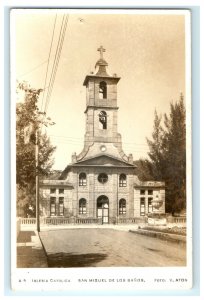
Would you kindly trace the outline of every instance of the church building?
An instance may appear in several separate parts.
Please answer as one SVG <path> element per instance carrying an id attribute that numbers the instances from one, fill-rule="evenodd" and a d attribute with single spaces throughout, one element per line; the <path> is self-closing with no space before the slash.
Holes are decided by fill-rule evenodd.
<path id="1" fill-rule="evenodd" d="M 110 75 L 107 70 L 108 64 L 103 57 L 105 50 L 102 46 L 97 50 L 100 52 L 100 57 L 95 66 L 95 72 L 86 76 L 83 84 L 86 89 L 86 110 L 85 108 L 86 121 L 84 143 L 84 147 L 80 154 L 73 153 L 71 163 L 66 167 L 57 180 L 42 180 L 40 194 L 41 194 L 40 205 L 41 216 L 57 218 L 56 217 L 87 219 L 100 219 L 102 224 L 107 223 L 116 223 L 120 220 L 124 222 L 129 219 L 134 218 L 143 218 L 153 211 L 152 201 L 156 199 L 162 200 L 162 204 L 158 211 L 165 214 L 165 187 L 164 182 L 159 182 L 153 181 L 143 182 L 139 180 L 136 172 L 137 168 L 133 163 L 133 158 L 132 154 L 126 155 L 123 150 L 121 136 L 118 132 L 118 117 L 117 88 L 120 78 L 116 74 Z"/>

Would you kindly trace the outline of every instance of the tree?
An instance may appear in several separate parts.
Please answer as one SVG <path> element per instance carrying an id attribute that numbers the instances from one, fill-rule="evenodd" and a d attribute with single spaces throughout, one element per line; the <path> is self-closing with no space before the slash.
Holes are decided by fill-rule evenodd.
<path id="1" fill-rule="evenodd" d="M 166 170 L 165 179 L 167 187 L 166 194 L 167 204 L 167 209 L 172 211 L 172 213 L 176 212 L 180 212 L 181 210 L 186 208 L 186 144 L 186 130 L 185 115 L 186 115 L 183 98 L 181 94 L 180 100 L 174 104 L 172 102 L 170 105 L 170 113 L 169 118 L 165 113 L 164 118 L 165 129 L 164 140 L 165 152 Z"/>
<path id="2" fill-rule="evenodd" d="M 158 115 L 155 110 L 154 129 L 152 135 L 152 139 L 146 139 L 150 150 L 148 154 L 150 159 L 142 160 L 141 159 L 138 165 L 138 175 L 142 177 L 141 180 L 153 180 L 165 181 L 166 189 L 166 211 L 172 213 L 179 212 L 183 209 L 185 209 L 186 203 L 186 138 L 185 109 L 183 96 L 181 95 L 179 100 L 175 104 L 171 103 L 170 106 L 170 115 L 164 114 L 164 123 L 162 127 L 161 122 L 163 117 Z"/>
<path id="3" fill-rule="evenodd" d="M 19 88 L 25 90 L 25 98 L 23 103 L 17 103 L 16 110 L 16 171 L 17 193 L 17 211 L 19 216 L 35 216 L 35 183 L 37 173 L 39 176 L 48 175 L 53 164 L 52 156 L 56 148 L 51 145 L 50 140 L 45 133 L 42 133 L 42 125 L 46 126 L 55 124 L 50 120 L 52 119 L 46 117 L 45 113 L 39 111 L 37 104 L 41 89 L 33 89 L 23 84 L 19 84 Z M 39 162 L 38 169 L 36 169 L 35 154 L 36 134 L 37 130 L 40 137 L 38 142 L 39 146 Z"/>
<path id="4" fill-rule="evenodd" d="M 137 167 L 135 173 L 139 178 L 142 181 L 151 181 L 156 179 L 153 176 L 152 163 L 147 159 L 138 159 L 140 160 L 134 161 L 134 163 Z"/>
<path id="5" fill-rule="evenodd" d="M 164 131 L 161 125 L 162 117 L 162 115 L 158 116 L 157 112 L 155 109 L 154 129 L 152 135 L 152 140 L 151 140 L 147 138 L 147 142 L 150 150 L 148 154 L 150 158 L 151 166 L 152 177 L 153 175 L 154 179 L 159 181 L 163 179 L 166 165 L 165 156 L 164 135 Z"/>

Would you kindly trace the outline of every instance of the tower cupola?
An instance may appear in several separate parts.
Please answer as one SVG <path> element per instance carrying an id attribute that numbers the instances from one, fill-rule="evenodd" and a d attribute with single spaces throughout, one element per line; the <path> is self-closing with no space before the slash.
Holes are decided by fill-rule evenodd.
<path id="1" fill-rule="evenodd" d="M 104 46 L 99 46 L 101 47 L 96 50 L 100 52 L 100 58 L 96 63 L 95 67 L 97 70 L 96 75 L 101 76 L 109 76 L 109 75 L 106 70 L 106 68 L 108 65 L 108 63 L 104 60 L 103 56 L 103 52 L 107 51 L 102 47 Z"/>

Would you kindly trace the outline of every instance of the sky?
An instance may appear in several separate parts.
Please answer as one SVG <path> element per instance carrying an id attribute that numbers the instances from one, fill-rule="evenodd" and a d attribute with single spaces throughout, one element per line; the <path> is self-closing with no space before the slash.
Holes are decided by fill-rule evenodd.
<path id="1" fill-rule="evenodd" d="M 154 113 L 155 109 L 161 114 L 169 113 L 170 102 L 178 100 L 181 92 L 185 95 L 185 18 L 181 11 L 174 14 L 162 11 L 139 11 L 109 11 L 99 13 L 81 10 L 73 12 L 68 11 L 41 9 L 12 11 L 11 41 L 12 57 L 11 71 L 17 81 L 27 81 L 34 88 L 44 88 L 47 65 L 56 13 L 57 17 L 47 77 L 48 79 L 46 86 L 48 86 L 63 14 L 69 14 L 68 24 L 53 88 L 48 108 L 46 113 L 56 124 L 48 129 L 47 133 L 50 137 L 52 144 L 58 146 L 54 155 L 55 161 L 53 168 L 62 171 L 71 161 L 72 152 L 80 153 L 83 148 L 85 129 L 85 121 L 86 89 L 83 85 L 84 78 L 91 72 L 95 70 L 95 64 L 99 57 L 97 50 L 101 44 L 106 50 L 104 57 L 109 64 L 108 69 L 110 74 L 116 73 L 121 78 L 118 84 L 118 131 L 122 136 L 123 149 L 126 154 L 133 153 L 134 160 L 147 157 L 148 148 L 146 137 L 150 138 L 153 130 Z M 46 97 L 46 91 L 42 105 L 43 93 L 39 100 L 39 107 L 43 109 Z"/>

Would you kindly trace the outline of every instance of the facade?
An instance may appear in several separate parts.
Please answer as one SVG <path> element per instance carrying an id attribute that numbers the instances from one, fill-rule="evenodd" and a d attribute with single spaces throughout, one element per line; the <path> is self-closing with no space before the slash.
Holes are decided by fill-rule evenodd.
<path id="1" fill-rule="evenodd" d="M 106 50 L 101 46 L 98 50 L 100 53 L 100 57 L 96 64 L 96 71 L 86 76 L 83 84 L 86 89 L 86 125 L 84 143 L 84 147 L 81 153 L 72 155 L 72 161 L 61 174 L 57 180 L 44 180 L 41 185 L 41 204 L 40 202 L 41 215 L 49 217 L 72 217 L 88 219 L 88 218 L 101 219 L 103 223 L 115 223 L 119 219 L 142 218 L 148 214 L 153 212 L 152 201 L 160 198 L 163 202 L 159 210 L 160 214 L 165 212 L 165 190 L 163 182 L 141 182 L 136 175 L 136 167 L 133 163 L 133 158 L 132 154 L 126 155 L 122 148 L 121 135 L 117 131 L 118 120 L 117 115 L 118 111 L 117 100 L 117 85 L 120 79 L 116 74 L 109 75 L 107 69 L 108 64 L 103 57 L 103 52 Z"/>

